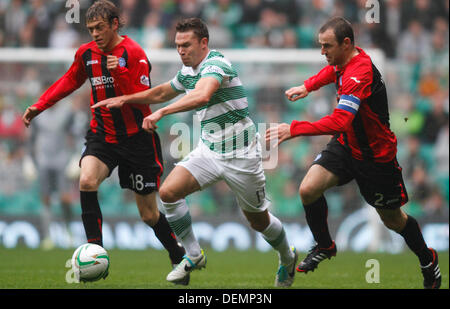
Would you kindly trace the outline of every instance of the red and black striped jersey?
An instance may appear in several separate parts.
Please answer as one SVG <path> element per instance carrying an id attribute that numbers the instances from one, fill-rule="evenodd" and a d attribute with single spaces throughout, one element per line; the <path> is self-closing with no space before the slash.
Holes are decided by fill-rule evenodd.
<path id="1" fill-rule="evenodd" d="M 324 117 L 317 122 L 293 121 L 290 128 L 292 136 L 303 135 L 334 135 L 341 144 L 349 148 L 353 157 L 359 160 L 366 160 L 378 162 L 389 162 L 395 158 L 397 150 L 397 140 L 395 135 L 390 129 L 389 119 L 388 102 L 385 85 L 380 73 L 369 57 L 361 48 L 357 47 L 359 54 L 355 56 L 342 68 L 328 65 L 316 75 L 309 78 L 304 84 L 308 92 L 316 90 L 325 85 L 335 83 L 337 91 L 337 105 L 332 114 Z"/>
<path id="2" fill-rule="evenodd" d="M 123 36 L 123 40 L 110 52 L 105 53 L 99 49 L 94 41 L 82 45 L 76 52 L 74 61 L 68 71 L 46 91 L 33 106 L 42 111 L 48 108 L 80 87 L 88 78 L 92 88 L 90 106 L 105 99 L 122 95 L 139 92 L 150 88 L 150 77 L 151 65 L 143 49 L 135 42 L 127 36 Z M 151 114 L 150 106 L 141 104 L 125 104 L 119 109 L 111 109 L 102 107 L 91 110 L 92 118 L 90 124 L 90 129 L 109 143 L 118 143 L 142 130 L 143 118 Z M 113 55 L 119 58 L 119 66 L 113 70 L 108 70 L 106 64 L 108 55 Z"/>

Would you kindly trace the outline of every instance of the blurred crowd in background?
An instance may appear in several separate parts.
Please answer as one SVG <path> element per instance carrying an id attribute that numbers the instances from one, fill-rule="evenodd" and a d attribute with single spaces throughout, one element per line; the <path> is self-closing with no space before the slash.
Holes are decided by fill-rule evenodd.
<path id="1" fill-rule="evenodd" d="M 380 0 L 380 23 L 366 23 L 366 0 L 216 0 L 118 0 L 114 2 L 122 8 L 125 26 L 121 32 L 128 35 L 147 50 L 174 47 L 174 26 L 181 17 L 200 17 L 207 22 L 210 33 L 210 47 L 215 49 L 236 48 L 317 48 L 317 30 L 331 15 L 345 16 L 354 26 L 357 45 L 363 48 L 378 48 L 384 51 L 387 59 L 382 70 L 388 91 L 391 127 L 399 139 L 398 158 L 403 170 L 410 201 L 405 207 L 414 216 L 432 216 L 448 218 L 449 196 L 449 0 Z M 39 201 L 47 203 L 39 186 L 39 172 L 44 164 L 45 168 L 63 171 L 70 181 L 52 200 L 52 204 L 67 203 L 67 195 L 75 213 L 79 213 L 77 173 L 78 161 L 90 119 L 89 102 L 90 88 L 86 83 L 83 88 L 41 115 L 37 119 L 47 113 L 48 117 L 27 130 L 21 122 L 21 116 L 26 107 L 34 103 L 43 91 L 66 71 L 67 64 L 24 64 L 0 62 L 0 214 L 7 215 L 39 214 L 40 208 Z M 271 66 L 234 63 L 248 91 L 250 114 L 256 123 L 290 122 L 294 119 L 316 120 L 333 111 L 335 100 L 335 90 L 333 84 L 311 94 L 306 99 L 292 103 L 284 99 L 284 91 L 316 73 L 322 66 L 304 64 Z M 81 8 L 81 23 L 66 23 L 66 1 L 24 0 L 0 0 L 0 47 L 76 48 L 90 39 L 84 23 L 84 13 L 93 1 L 79 1 Z M 277 168 L 266 171 L 267 191 L 273 203 L 272 211 L 282 218 L 294 218 L 303 214 L 303 209 L 298 194 L 298 186 L 310 164 L 330 138 L 330 136 L 297 138 L 281 146 Z M 212 215 L 239 212 L 236 203 L 225 184 L 220 184 L 190 197 L 191 215 Z M 137 214 L 132 195 L 120 189 L 117 178 L 114 174 L 101 186 L 100 199 L 104 215 L 120 216 Z M 364 203 L 355 184 L 340 188 L 332 189 L 327 195 L 331 218 L 340 217 L 361 207 Z M 159 131 L 164 149 L 165 176 L 178 159 L 170 157 L 169 148 L 176 136 L 169 135 L 171 124 L 178 122 L 192 123 L 192 114 L 184 113 L 166 118 Z M 50 141 L 58 141 L 55 151 L 64 151 L 60 160 L 40 160 L 39 153 L 46 153 L 39 140 L 39 134 L 54 134 Z M 180 65 L 161 64 L 153 67 L 151 76 L 153 85 L 166 81 L 174 76 Z M 58 122 L 51 119 L 67 119 Z"/>

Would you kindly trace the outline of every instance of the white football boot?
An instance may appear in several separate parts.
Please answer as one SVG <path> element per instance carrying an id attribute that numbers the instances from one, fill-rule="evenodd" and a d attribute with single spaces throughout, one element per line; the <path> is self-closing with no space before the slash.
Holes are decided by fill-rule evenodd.
<path id="1" fill-rule="evenodd" d="M 183 284 L 186 280 L 186 279 L 193 270 L 200 270 L 206 266 L 206 257 L 202 249 L 201 251 L 201 255 L 197 257 L 189 257 L 186 255 L 184 256 L 182 261 L 168 274 L 166 280 L 173 283 L 178 284 Z"/>
<path id="2" fill-rule="evenodd" d="M 295 267 L 298 260 L 298 254 L 295 247 L 292 246 L 291 249 L 294 254 L 294 257 L 291 263 L 287 265 L 282 265 L 280 261 L 280 264 L 276 275 L 275 282 L 275 286 L 278 287 L 288 287 L 292 285 L 293 284 L 296 271 L 295 272 Z"/>

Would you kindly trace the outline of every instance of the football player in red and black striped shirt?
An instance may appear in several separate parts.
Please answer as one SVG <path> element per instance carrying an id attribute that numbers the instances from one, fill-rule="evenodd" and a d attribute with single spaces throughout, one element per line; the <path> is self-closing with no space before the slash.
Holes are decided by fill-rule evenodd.
<path id="1" fill-rule="evenodd" d="M 373 64 L 369 56 L 360 48 L 354 45 L 354 36 L 351 24 L 343 18 L 337 17 L 328 21 L 319 31 L 319 42 L 322 54 L 326 56 L 328 65 L 317 74 L 306 80 L 303 85 L 286 90 L 286 96 L 291 102 L 306 97 L 309 93 L 331 83 L 335 84 L 337 92 L 337 105 L 332 114 L 324 117 L 316 122 L 298 121 L 294 120 L 291 124 L 282 124 L 266 131 L 266 141 L 278 139 L 278 144 L 295 136 L 334 135 L 326 148 L 318 155 L 301 183 L 299 191 L 308 224 L 317 244 L 296 269 L 301 272 L 307 272 L 315 269 L 322 260 L 336 255 L 336 246 L 330 235 L 327 220 L 328 207 L 323 193 L 331 187 L 343 185 L 355 179 L 365 200 L 376 209 L 385 226 L 403 236 L 410 249 L 418 256 L 424 277 L 424 288 L 439 288 L 441 279 L 438 263 L 437 253 L 426 245 L 417 221 L 401 209 L 408 199 L 400 167 L 396 159 L 397 141 L 395 134 L 390 130 L 389 121 L 388 102 L 385 85 L 380 73 Z"/>
<path id="2" fill-rule="evenodd" d="M 102 214 L 98 203 L 97 192 L 100 185 L 112 172 L 114 168 L 118 166 L 121 187 L 130 189 L 134 191 L 139 212 L 143 221 L 154 229 L 155 234 L 168 251 L 172 264 L 178 264 L 186 251 L 178 243 L 164 216 L 157 208 L 156 193 L 159 188 L 163 167 L 160 142 L 157 133 L 148 133 L 142 129 L 143 118 L 151 114 L 150 106 L 139 104 L 128 104 L 119 109 L 110 109 L 103 106 L 92 110 L 92 118 L 86 138 L 86 143 L 80 161 L 81 172 L 80 177 L 80 198 L 82 210 L 82 218 L 88 242 L 102 245 Z M 37 102 L 28 108 L 23 115 L 23 121 L 28 127 L 33 118 L 82 86 L 88 79 L 92 88 L 90 105 L 109 98 L 142 91 L 150 88 L 150 75 L 151 65 L 143 49 L 129 37 L 119 35 L 118 31 L 122 25 L 117 7 L 109 1 L 102 0 L 94 3 L 86 12 L 86 24 L 93 41 L 82 45 L 76 52 L 74 61 L 69 70 L 42 95 Z"/>

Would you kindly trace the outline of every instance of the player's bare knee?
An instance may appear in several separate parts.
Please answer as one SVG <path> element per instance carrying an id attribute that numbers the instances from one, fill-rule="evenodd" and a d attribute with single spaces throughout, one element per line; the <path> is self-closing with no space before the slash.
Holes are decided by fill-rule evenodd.
<path id="1" fill-rule="evenodd" d="M 258 232 L 261 232 L 265 230 L 267 226 L 267 223 L 258 221 L 253 220 L 255 221 L 249 221 L 251 228 Z"/>
<path id="2" fill-rule="evenodd" d="M 180 199 L 175 193 L 174 191 L 167 187 L 163 185 L 160 189 L 159 191 L 160 199 L 165 203 L 174 203 Z"/>
<path id="3" fill-rule="evenodd" d="M 147 211 L 145 212 L 140 214 L 141 216 L 141 220 L 145 223 L 151 227 L 155 225 L 158 222 L 159 218 L 159 212 L 157 211 Z"/>
<path id="4" fill-rule="evenodd" d="M 244 211 L 244 213 L 252 229 L 258 232 L 262 232 L 263 231 L 268 227 L 270 223 L 270 219 L 269 215 L 267 211 L 260 213 L 249 213 Z"/>
<path id="5" fill-rule="evenodd" d="M 386 225 L 384 226 L 391 230 L 396 231 L 398 230 L 398 226 L 394 221 L 386 220 L 382 220 L 384 225 Z"/>
<path id="6" fill-rule="evenodd" d="M 307 205 L 312 203 L 322 194 L 319 194 L 317 193 L 315 188 L 309 184 L 307 183 L 302 183 L 300 186 L 299 190 L 299 194 L 301 198 L 302 203 L 305 205 Z"/>
<path id="7" fill-rule="evenodd" d="M 85 176 L 80 176 L 79 187 L 80 187 L 80 191 L 97 191 L 99 186 L 99 185 L 98 181 L 94 178 Z"/>
<path id="8" fill-rule="evenodd" d="M 385 226 L 389 229 L 394 231 L 398 233 L 402 231 L 404 228 L 406 224 L 407 218 L 406 214 L 399 210 L 389 211 L 391 210 L 385 211 L 380 210 L 376 209 L 379 214 L 380 218 Z"/>
<path id="9" fill-rule="evenodd" d="M 387 228 L 396 232 L 400 232 L 403 230 L 404 226 L 403 222 L 399 219 L 401 218 L 389 217 L 385 217 L 381 216 L 381 219 L 383 223 Z"/>

